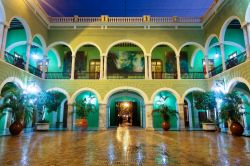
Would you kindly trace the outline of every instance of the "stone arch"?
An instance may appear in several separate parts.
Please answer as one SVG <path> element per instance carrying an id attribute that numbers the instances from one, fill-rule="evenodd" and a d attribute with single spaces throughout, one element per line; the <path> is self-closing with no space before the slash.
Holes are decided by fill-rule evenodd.
<path id="1" fill-rule="evenodd" d="M 42 45 L 42 48 L 45 54 L 46 47 L 46 43 L 42 35 L 38 34 L 35 34 L 32 39 L 32 42 L 35 38 L 36 36 L 40 41 Z"/>
<path id="2" fill-rule="evenodd" d="M 150 103 L 153 103 L 153 101 L 155 97 L 159 92 L 163 91 L 167 91 L 171 93 L 175 96 L 177 103 L 180 103 L 181 99 L 180 101 L 181 98 L 179 94 L 179 93 L 174 90 L 170 88 L 159 88 L 161 89 L 157 89 L 152 95 L 150 99 Z"/>
<path id="3" fill-rule="evenodd" d="M 52 48 L 57 45 L 64 45 L 68 47 L 72 53 L 72 55 L 73 57 L 75 53 L 74 52 L 73 48 L 71 47 L 72 46 L 67 43 L 63 41 L 56 41 L 58 42 L 51 43 L 47 48 L 46 52 L 47 52 Z"/>
<path id="4" fill-rule="evenodd" d="M 10 25 L 13 19 L 16 19 L 21 22 L 24 28 L 26 34 L 27 42 L 30 43 L 32 42 L 31 39 L 32 41 L 31 36 L 31 32 L 30 28 L 28 24 L 25 20 L 26 19 L 21 18 L 23 17 L 16 16 L 14 16 L 10 19 L 9 24 Z"/>
<path id="5" fill-rule="evenodd" d="M 175 53 L 175 55 L 178 55 L 178 51 L 174 45 L 168 42 L 159 42 L 157 43 L 152 47 L 150 51 L 150 55 L 152 55 L 153 50 L 158 46 L 163 45 L 169 46 Z"/>
<path id="6" fill-rule="evenodd" d="M 212 41 L 213 38 L 217 38 L 218 42 L 219 40 L 219 39 L 217 35 L 215 34 L 211 34 L 207 39 L 205 45 L 205 52 L 207 56 L 208 54 L 209 46 L 211 41 Z"/>
<path id="7" fill-rule="evenodd" d="M 71 97 L 69 101 L 69 103 L 72 103 L 70 104 L 74 103 L 75 100 L 77 96 L 81 93 L 85 91 L 89 91 L 93 93 L 97 96 L 98 102 L 99 103 L 101 103 L 101 97 L 99 93 L 95 90 L 91 88 L 82 88 L 78 90 L 71 96 Z"/>
<path id="8" fill-rule="evenodd" d="M 250 2 L 249 2 L 246 12 L 245 16 L 245 20 L 248 24 L 250 21 Z"/>
<path id="9" fill-rule="evenodd" d="M 62 66 L 62 62 L 59 54 L 57 50 L 53 48 L 51 48 L 50 51 L 51 51 L 55 54 L 58 64 L 58 68 Z"/>
<path id="10" fill-rule="evenodd" d="M 76 47 L 75 52 L 76 54 L 78 50 L 82 47 L 86 45 L 90 45 L 95 46 L 98 50 L 100 54 L 101 57 L 102 53 L 102 48 L 101 50 L 100 46 L 93 42 L 85 42 L 81 43 Z"/>
<path id="11" fill-rule="evenodd" d="M 184 102 L 186 95 L 190 93 L 191 92 L 196 91 L 205 92 L 205 90 L 201 88 L 196 87 L 192 87 L 194 88 L 191 88 L 185 91 L 182 96 L 181 98 L 181 102 L 184 103 Z"/>
<path id="12" fill-rule="evenodd" d="M 120 40 L 116 41 L 109 45 L 107 49 L 106 50 L 105 54 L 107 55 L 111 48 L 116 45 L 120 43 L 130 43 L 134 44 L 140 48 L 143 52 L 144 56 L 146 55 L 146 51 L 142 44 L 136 41 L 127 39 L 123 39 L 125 40 Z"/>
<path id="13" fill-rule="evenodd" d="M 239 17 L 237 16 L 232 16 L 230 17 L 226 20 L 222 26 L 221 31 L 220 29 L 220 34 L 219 38 L 221 43 L 225 42 L 224 41 L 225 34 L 228 26 L 231 22 L 231 21 L 235 20 L 235 19 L 239 21 L 242 26 L 242 23 Z"/>
<path id="14" fill-rule="evenodd" d="M 239 77 L 238 77 L 231 79 L 226 85 L 226 93 L 228 93 L 232 92 L 232 91 L 234 87 L 237 83 L 244 83 L 249 89 L 250 91 L 250 84 L 246 79 Z"/>
<path id="15" fill-rule="evenodd" d="M 185 46 L 189 45 L 193 45 L 199 48 L 202 52 L 205 57 L 205 51 L 204 47 L 200 44 L 196 42 L 187 42 L 182 45 L 181 46 L 178 51 L 178 54 L 179 56 L 181 51 Z"/>
<path id="16" fill-rule="evenodd" d="M 10 82 L 12 82 L 16 84 L 21 88 L 24 89 L 25 87 L 24 83 L 18 78 L 16 77 L 9 77 L 3 81 L 0 86 L 0 91 L 1 93 L 3 86 L 4 88 L 4 85 Z"/>
<path id="17" fill-rule="evenodd" d="M 106 103 L 107 104 L 110 97 L 117 92 L 121 92 L 122 91 L 127 90 L 138 93 L 144 100 L 144 103 L 147 104 L 149 102 L 148 99 L 147 95 L 141 90 L 137 88 L 126 86 L 122 86 L 124 87 L 120 87 L 113 89 L 106 94 L 104 98 L 103 103 Z"/>
<path id="18" fill-rule="evenodd" d="M 55 87 L 48 89 L 45 91 L 48 92 L 57 91 L 65 95 L 67 100 L 70 101 L 70 97 L 69 93 L 65 90 L 61 88 Z"/>

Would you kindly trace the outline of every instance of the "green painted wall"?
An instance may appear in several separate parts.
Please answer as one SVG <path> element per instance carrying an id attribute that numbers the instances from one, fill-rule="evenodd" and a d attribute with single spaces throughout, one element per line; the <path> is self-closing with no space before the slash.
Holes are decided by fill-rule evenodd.
<path id="1" fill-rule="evenodd" d="M 169 107 L 170 109 L 175 110 L 176 110 L 176 104 L 177 106 L 176 97 L 175 99 L 174 95 L 167 91 L 161 91 L 163 92 L 159 92 L 155 97 L 153 103 L 153 110 L 158 109 L 159 109 L 160 106 L 159 106 L 160 94 L 163 97 L 168 97 L 164 102 L 163 104 Z M 157 130 L 162 128 L 162 124 L 163 120 L 161 116 L 158 112 L 154 112 L 156 113 L 153 113 L 153 127 Z M 170 122 L 171 129 L 177 129 L 177 118 L 176 118 L 173 116 L 172 115 Z"/>
<path id="2" fill-rule="evenodd" d="M 79 51 L 84 52 L 87 57 L 86 70 L 89 71 L 89 65 L 91 60 L 96 59 L 100 59 L 100 54 L 99 50 L 95 47 L 92 47 L 84 46 L 82 47 L 77 51 Z"/>

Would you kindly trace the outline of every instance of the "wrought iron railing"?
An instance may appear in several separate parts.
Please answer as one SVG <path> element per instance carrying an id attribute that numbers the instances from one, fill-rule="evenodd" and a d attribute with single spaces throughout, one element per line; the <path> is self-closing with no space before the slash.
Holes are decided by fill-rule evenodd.
<path id="1" fill-rule="evenodd" d="M 23 58 L 17 57 L 16 57 L 10 53 L 5 51 L 5 56 L 4 54 L 5 60 L 6 62 L 15 66 L 21 69 L 25 69 L 25 65 L 26 63 Z"/>
<path id="2" fill-rule="evenodd" d="M 74 74 L 74 78 L 77 79 L 99 79 L 100 77 L 100 72 L 77 72 Z"/>
<path id="3" fill-rule="evenodd" d="M 238 65 L 246 61 L 246 51 L 243 52 L 234 57 L 230 59 L 225 62 L 226 66 L 226 69 L 229 69 Z"/>
<path id="4" fill-rule="evenodd" d="M 181 73 L 181 78 L 184 79 L 205 79 L 205 77 L 204 72 L 189 72 L 187 73 Z"/>
<path id="5" fill-rule="evenodd" d="M 223 66 L 221 65 L 218 66 L 208 72 L 209 73 L 209 77 L 213 77 L 213 76 L 217 75 L 223 71 Z"/>
<path id="6" fill-rule="evenodd" d="M 143 72 L 136 72 L 132 73 L 108 73 L 107 76 L 108 79 L 144 79 L 145 77 L 145 73 Z"/>
<path id="7" fill-rule="evenodd" d="M 29 65 L 29 71 L 30 73 L 35 75 L 41 78 L 42 76 L 42 71 L 35 67 L 31 65 Z"/>
<path id="8" fill-rule="evenodd" d="M 46 72 L 45 78 L 48 79 L 70 79 L 71 77 L 71 73 L 69 72 Z"/>
<path id="9" fill-rule="evenodd" d="M 152 79 L 177 79 L 177 73 L 173 73 L 161 72 L 152 72 Z"/>

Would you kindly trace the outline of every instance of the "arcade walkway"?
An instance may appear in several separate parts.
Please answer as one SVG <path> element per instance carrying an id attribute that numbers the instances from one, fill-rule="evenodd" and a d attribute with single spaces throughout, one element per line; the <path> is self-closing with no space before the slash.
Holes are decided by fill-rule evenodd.
<path id="1" fill-rule="evenodd" d="M 93 132 L 44 132 L 26 133 L 18 137 L 0 137 L 0 166 L 11 165 L 16 165 L 49 166 L 53 165 L 57 166 L 76 165 L 96 165 L 100 166 L 109 165 L 148 165 L 146 166 L 155 165 L 200 165 L 205 166 L 216 165 L 220 165 L 224 166 L 229 165 L 249 165 L 250 161 L 250 137 L 235 137 L 226 134 L 210 132 L 157 132 L 123 128 L 118 128 L 117 130 L 113 130 Z"/>

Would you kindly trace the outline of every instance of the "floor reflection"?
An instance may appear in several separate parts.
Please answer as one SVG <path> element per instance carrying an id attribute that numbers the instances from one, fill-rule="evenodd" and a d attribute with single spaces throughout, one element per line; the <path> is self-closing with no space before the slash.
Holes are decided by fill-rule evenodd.
<path id="1" fill-rule="evenodd" d="M 98 165 L 139 165 L 137 166 L 146 165 L 201 165 L 248 165 L 250 161 L 250 137 L 235 137 L 225 134 L 209 132 L 157 132 L 132 129 L 128 127 L 120 127 L 116 130 L 112 130 L 93 132 L 38 132 L 31 134 L 26 133 L 18 137 L 0 137 L 0 166 L 19 165 L 36 165 L 40 166 L 47 165 Z"/>

